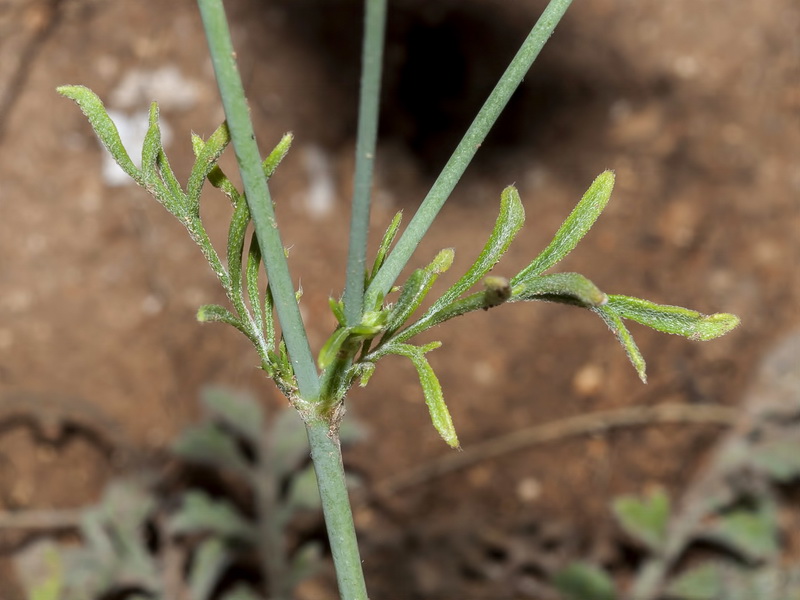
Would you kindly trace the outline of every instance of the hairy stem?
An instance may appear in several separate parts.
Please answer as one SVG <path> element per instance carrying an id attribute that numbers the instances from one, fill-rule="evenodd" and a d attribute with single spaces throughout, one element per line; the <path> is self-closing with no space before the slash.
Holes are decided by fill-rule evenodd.
<path id="1" fill-rule="evenodd" d="M 347 325 L 353 326 L 360 323 L 363 309 L 364 275 L 365 271 L 373 166 L 377 136 L 382 62 L 386 14 L 386 0 L 365 0 L 365 16 L 359 115 L 356 148 L 356 157 L 350 233 L 350 240 L 344 297 L 344 308 Z"/>
<path id="2" fill-rule="evenodd" d="M 362 570 L 360 557 L 341 455 L 341 449 L 337 430 L 332 430 L 327 419 L 307 419 L 306 425 L 309 442 L 321 498 L 327 531 L 337 577 L 340 597 L 345 600 L 367 600 L 367 593 Z"/>

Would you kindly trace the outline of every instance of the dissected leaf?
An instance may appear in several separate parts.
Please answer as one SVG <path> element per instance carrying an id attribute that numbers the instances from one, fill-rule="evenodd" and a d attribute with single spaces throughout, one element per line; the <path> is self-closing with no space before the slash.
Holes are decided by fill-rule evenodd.
<path id="1" fill-rule="evenodd" d="M 433 425 L 447 444 L 456 449 L 460 447 L 451 416 L 444 400 L 440 383 L 424 354 L 441 344 L 437 342 L 424 348 L 420 348 L 409 344 L 398 344 L 392 345 L 390 352 L 408 357 L 414 365 L 417 371 Z"/>
<path id="2" fill-rule="evenodd" d="M 242 271 L 241 271 L 245 238 L 248 225 L 250 221 L 250 212 L 246 201 L 242 198 L 235 207 L 229 226 L 227 246 L 227 253 L 228 269 L 232 291 L 235 296 L 240 295 L 242 284 Z M 246 315 L 240 315 L 243 319 Z"/>
<path id="3" fill-rule="evenodd" d="M 528 300 L 545 300 L 570 304 L 574 304 L 588 308 L 592 308 L 604 305 L 608 300 L 607 295 L 597 288 L 589 279 L 578 273 L 557 273 L 549 275 L 531 277 L 519 282 L 514 288 L 511 301 Z"/>
<path id="4" fill-rule="evenodd" d="M 584 563 L 573 563 L 555 575 L 554 582 L 557 589 L 565 596 L 565 600 L 617 600 L 616 591 L 612 580 L 604 571 L 592 565 Z"/>
<path id="5" fill-rule="evenodd" d="M 227 122 L 223 122 L 211 135 L 205 142 L 197 136 L 192 137 L 193 148 L 196 159 L 187 182 L 187 191 L 190 202 L 194 205 L 198 205 L 202 186 L 209 174 L 216 165 L 221 155 L 231 140 Z"/>
<path id="6" fill-rule="evenodd" d="M 502 192 L 500 212 L 490 236 L 478 257 L 465 274 L 442 295 L 431 307 L 423 318 L 428 318 L 456 300 L 465 292 L 485 276 L 497 263 L 505 253 L 524 223 L 525 215 L 523 206 L 516 188 L 509 186 Z"/>
<path id="7" fill-rule="evenodd" d="M 201 396 L 201 401 L 209 413 L 254 445 L 258 444 L 261 437 L 264 420 L 263 410 L 256 400 L 251 395 L 241 392 L 236 392 L 222 387 L 208 387 L 203 389 Z"/>
<path id="8" fill-rule="evenodd" d="M 195 553 L 192 563 L 192 567 L 188 580 L 191 600 L 211 600 L 213 592 L 220 579 L 232 561 L 230 551 L 222 540 L 216 537 L 212 537 L 203 541 Z"/>
<path id="9" fill-rule="evenodd" d="M 201 490 L 190 490 L 184 494 L 183 501 L 177 512 L 170 517 L 168 527 L 171 534 L 175 535 L 208 533 L 227 539 L 251 543 L 256 541 L 256 535 L 253 524 L 242 516 L 240 512 L 229 502 L 225 500 L 211 497 Z"/>
<path id="10" fill-rule="evenodd" d="M 247 256 L 245 271 L 246 290 L 250 304 L 250 308 L 255 324 L 259 331 L 265 331 L 264 315 L 259 288 L 259 268 L 261 261 L 261 253 L 259 244 L 256 236 L 252 234 Z M 274 347 L 274 338 L 266 340 L 269 348 Z"/>
<path id="11" fill-rule="evenodd" d="M 186 460 L 208 466 L 225 468 L 246 474 L 249 472 L 250 467 L 241 452 L 235 438 L 212 423 L 205 423 L 184 431 L 173 444 L 172 449 L 176 455 Z"/>
<path id="12" fill-rule="evenodd" d="M 332 364 L 343 345 L 350 335 L 352 331 L 350 327 L 338 327 L 325 342 L 319 353 L 317 362 L 320 369 L 323 370 Z"/>
<path id="13" fill-rule="evenodd" d="M 381 240 L 371 272 L 369 276 L 369 280 L 365 283 L 368 285 L 370 280 L 377 274 L 378 270 L 382 267 L 389 250 L 398 232 L 400 224 L 402 220 L 402 210 L 396 213 L 389 225 Z"/>
<path id="14" fill-rule="evenodd" d="M 58 93 L 76 102 L 83 113 L 87 118 L 95 133 L 120 167 L 133 179 L 142 185 L 143 180 L 141 172 L 134 164 L 123 145 L 117 128 L 109 116 L 100 98 L 92 91 L 84 86 L 74 85 L 65 85 L 57 88 Z"/>
<path id="15" fill-rule="evenodd" d="M 643 543 L 653 551 L 658 552 L 662 549 L 665 542 L 670 512 L 669 499 L 664 490 L 658 489 L 644 497 L 626 496 L 616 497 L 613 502 L 613 511 L 622 528 L 631 536 Z"/>
<path id="16" fill-rule="evenodd" d="M 623 318 L 632 320 L 662 332 L 683 336 L 693 340 L 709 340 L 722 336 L 738 326 L 740 322 L 739 318 L 734 315 L 726 313 L 719 313 L 708 315 L 677 306 L 661 305 L 645 300 L 621 295 L 609 295 L 609 305 L 613 308 L 614 312 Z"/>
<path id="17" fill-rule="evenodd" d="M 615 335 L 625 351 L 643 383 L 647 383 L 646 370 L 646 363 L 637 346 L 632 336 L 623 322 L 620 316 L 607 304 L 591 308 L 595 313 L 599 315 Z"/>
<path id="18" fill-rule="evenodd" d="M 561 261 L 568 253 L 572 251 L 593 225 L 607 204 L 614 186 L 614 173 L 610 171 L 605 171 L 596 178 L 573 211 L 563 223 L 546 249 L 512 280 L 512 286 L 533 276 L 539 275 Z"/>
<path id="19" fill-rule="evenodd" d="M 293 134 L 287 132 L 281 139 L 275 147 L 266 158 L 262 161 L 262 170 L 266 179 L 269 180 L 273 175 L 281 162 L 287 154 L 291 146 L 293 139 Z"/>
<path id="20" fill-rule="evenodd" d="M 447 270 L 451 266 L 454 256 L 454 251 L 450 248 L 440 251 L 431 263 L 425 268 L 415 270 L 403 286 L 400 296 L 397 302 L 390 311 L 386 320 L 385 334 L 389 336 L 403 325 L 423 301 L 439 275 Z"/>

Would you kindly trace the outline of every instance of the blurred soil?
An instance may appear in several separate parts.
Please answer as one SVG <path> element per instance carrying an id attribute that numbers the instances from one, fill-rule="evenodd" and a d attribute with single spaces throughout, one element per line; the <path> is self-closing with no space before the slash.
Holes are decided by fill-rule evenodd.
<path id="1" fill-rule="evenodd" d="M 794 0 L 637 1 L 587 0 L 575 3 L 418 251 L 413 265 L 425 263 L 443 246 L 457 249 L 451 279 L 462 273 L 491 230 L 502 188 L 515 182 L 529 215 L 525 229 L 495 273 L 511 275 L 539 252 L 597 173 L 609 167 L 618 175 L 613 201 L 594 229 L 559 269 L 583 272 L 603 289 L 711 312 L 735 312 L 744 323 L 718 342 L 696 343 L 637 328 L 633 331 L 649 366 L 649 383 L 642 386 L 615 340 L 595 316 L 569 307 L 519 304 L 461 318 L 434 332 L 445 346 L 432 355 L 464 447 L 513 430 L 594 411 L 666 403 L 738 407 L 764 354 L 800 324 L 800 36 L 800 5 Z M 284 401 L 256 369 L 256 356 L 236 330 L 194 321 L 198 305 L 224 300 L 211 273 L 179 224 L 137 187 L 104 183 L 101 150 L 79 110 L 54 92 L 56 85 L 79 82 L 92 88 L 124 117 L 158 99 L 172 139 L 167 149 L 176 172 L 185 179 L 192 162 L 189 131 L 208 136 L 222 119 L 195 3 L 189 0 L 121 2 L 94 0 L 0 0 L 0 510 L 74 508 L 95 500 L 117 469 L 90 430 L 118 427 L 125 444 L 146 451 L 163 448 L 180 428 L 196 417 L 198 390 L 214 382 L 253 390 L 273 409 Z M 658 425 L 574 438 L 487 460 L 355 511 L 372 598 L 536 598 L 531 586 L 549 557 L 590 556 L 620 566 L 619 534 L 607 510 L 611 497 L 664 485 L 676 499 L 724 429 L 707 425 Z M 271 185 L 294 276 L 304 289 L 302 304 L 312 347 L 318 349 L 333 327 L 326 300 L 343 288 L 358 76 L 360 2 L 322 0 L 230 0 L 228 10 L 263 152 L 291 129 L 296 143 Z M 410 218 L 451 149 L 542 8 L 543 1 L 392 1 L 372 243 L 399 208 Z M 387 358 L 366 390 L 354 389 L 348 410 L 370 426 L 373 437 L 345 457 L 371 484 L 449 453 L 430 425 L 412 365 Z M 209 190 L 203 207 L 213 237 L 224 241 L 227 213 L 223 198 Z M 332 581 L 328 572 L 301 590 L 307 598 L 332 598 Z M 0 599 L 17 600 L 7 556 L 0 559 Z M 26 426 L 26 420 L 69 425 L 54 438 Z M 21 419 L 2 421 L 9 402 L 26 403 Z M 5 550 L 18 548 L 18 535 L 0 532 Z"/>

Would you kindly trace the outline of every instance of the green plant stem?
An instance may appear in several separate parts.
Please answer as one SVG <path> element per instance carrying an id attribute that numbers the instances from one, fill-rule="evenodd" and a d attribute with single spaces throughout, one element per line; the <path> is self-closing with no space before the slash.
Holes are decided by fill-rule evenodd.
<path id="1" fill-rule="evenodd" d="M 340 597 L 344 600 L 367 600 L 367 594 L 345 478 L 338 433 L 332 430 L 327 419 L 306 419 L 306 428 L 321 498 L 327 531 L 337 577 Z"/>
<path id="2" fill-rule="evenodd" d="M 257 237 L 267 272 L 276 310 L 296 378 L 300 396 L 307 401 L 313 401 L 319 396 L 319 379 L 295 296 L 295 292 L 276 221 L 272 200 L 262 171 L 261 158 L 249 114 L 249 110 L 235 60 L 235 56 L 222 0 L 198 0 L 201 15 L 229 129 Z"/>
<path id="3" fill-rule="evenodd" d="M 364 279 L 370 208 L 370 200 L 374 159 L 377 137 L 382 63 L 386 14 L 386 0 L 365 0 L 365 12 L 359 114 L 356 148 L 356 156 L 349 247 L 344 298 L 344 309 L 347 325 L 354 326 L 360 323 L 363 310 Z"/>
<path id="4" fill-rule="evenodd" d="M 446 200 L 458 182 L 491 128 L 573 0 L 551 0 L 513 60 L 490 95 L 430 190 L 393 250 L 367 290 L 365 302 L 370 305 L 389 291 Z"/>

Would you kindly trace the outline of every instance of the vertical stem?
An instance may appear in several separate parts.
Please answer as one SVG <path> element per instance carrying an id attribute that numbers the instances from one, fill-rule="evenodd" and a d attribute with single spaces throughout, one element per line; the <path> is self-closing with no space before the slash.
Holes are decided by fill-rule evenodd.
<path id="1" fill-rule="evenodd" d="M 338 434 L 332 431 L 327 420 L 319 419 L 306 421 L 306 427 L 321 498 L 327 531 L 336 572 L 340 597 L 344 600 L 368 600 L 349 498 L 347 490 Z"/>
<path id="2" fill-rule="evenodd" d="M 276 220 L 273 205 L 261 164 L 261 158 L 249 114 L 249 109 L 238 71 L 227 21 L 221 0 L 198 0 L 200 10 L 225 113 L 251 214 L 267 272 L 274 303 L 302 398 L 308 401 L 314 401 L 319 395 L 319 380 L 296 299 L 295 293 Z"/>
<path id="3" fill-rule="evenodd" d="M 404 267 L 441 208 L 468 166 L 484 139 L 568 8 L 573 0 L 551 0 L 520 49 L 488 98 L 407 227 L 381 269 L 371 283 L 366 293 L 366 302 L 371 305 L 380 295 L 387 293 Z"/>
<path id="4" fill-rule="evenodd" d="M 377 136 L 382 63 L 386 14 L 386 0 L 365 0 L 365 15 L 359 113 L 349 249 L 344 297 L 344 308 L 347 324 L 353 326 L 360 322 L 363 310 L 364 279 L 373 167 Z"/>

